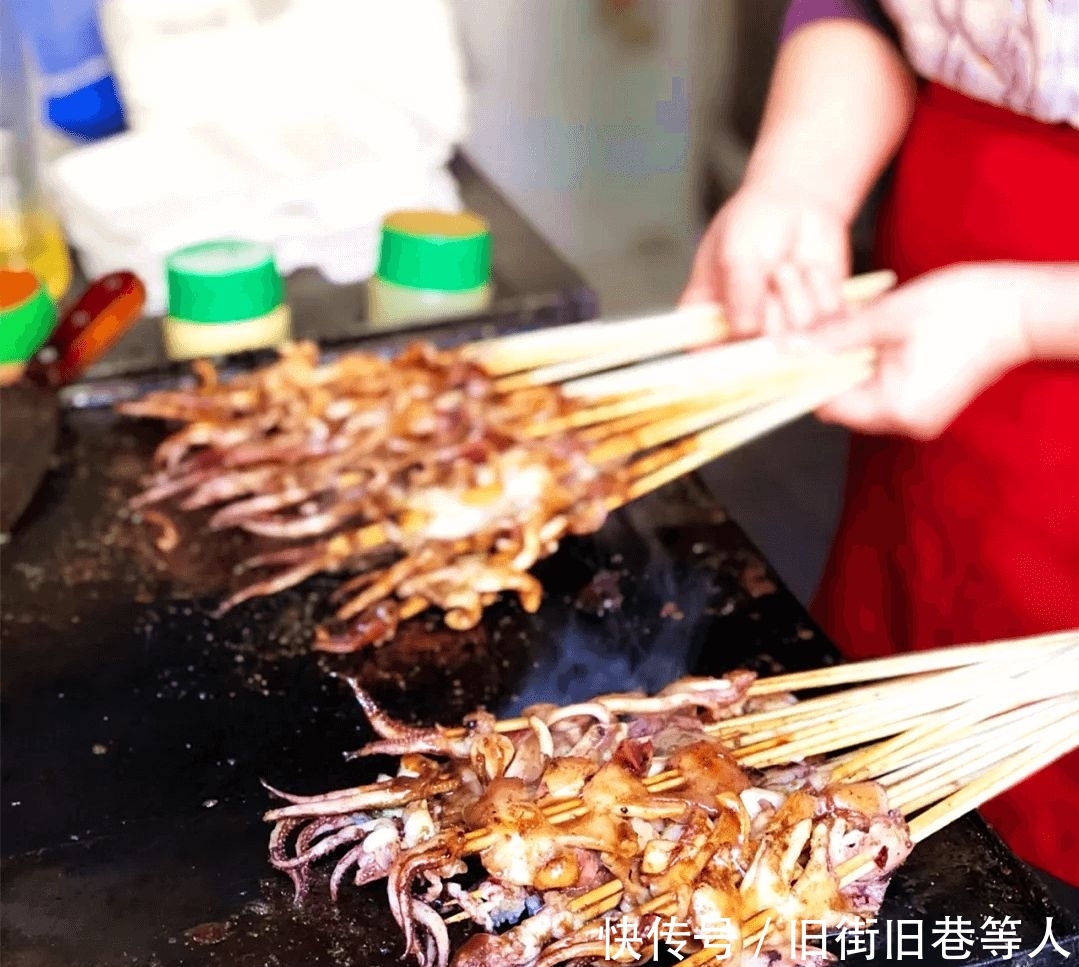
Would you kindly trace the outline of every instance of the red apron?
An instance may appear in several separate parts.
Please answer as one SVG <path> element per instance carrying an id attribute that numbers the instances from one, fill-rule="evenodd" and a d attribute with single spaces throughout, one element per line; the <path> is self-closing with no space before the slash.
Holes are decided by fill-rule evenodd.
<path id="1" fill-rule="evenodd" d="M 846 498 L 838 533 L 814 607 L 819 622 L 851 659 L 1079 627 L 1079 364 L 1036 363 L 1012 371 L 974 401 L 939 439 L 927 443 L 892 437 L 854 436 L 850 452 Z M 975 101 L 932 83 L 921 89 L 912 125 L 900 154 L 891 191 L 881 215 L 877 256 L 904 281 L 941 266 L 973 260 L 1079 261 L 1079 129 L 1045 124 Z M 1079 751 L 1074 753 L 983 807 L 982 813 L 1021 858 L 1079 886 Z"/>

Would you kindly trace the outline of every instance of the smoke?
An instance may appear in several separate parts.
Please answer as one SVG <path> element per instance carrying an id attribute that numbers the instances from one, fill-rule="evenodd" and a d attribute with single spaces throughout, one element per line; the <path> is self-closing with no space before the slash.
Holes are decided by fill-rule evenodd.
<path id="1" fill-rule="evenodd" d="M 711 574 L 697 562 L 687 561 L 662 542 L 663 529 L 634 527 L 632 519 L 618 514 L 594 537 L 567 542 L 557 555 L 536 569 L 547 590 L 547 602 L 533 621 L 530 638 L 534 644 L 531 668 L 496 712 L 506 717 L 531 704 L 547 702 L 565 704 L 586 700 L 598 694 L 629 691 L 655 692 L 690 671 L 707 635 L 715 590 Z M 615 606 L 601 614 L 590 613 L 589 603 L 598 597 L 589 586 L 597 579 L 616 590 Z"/>

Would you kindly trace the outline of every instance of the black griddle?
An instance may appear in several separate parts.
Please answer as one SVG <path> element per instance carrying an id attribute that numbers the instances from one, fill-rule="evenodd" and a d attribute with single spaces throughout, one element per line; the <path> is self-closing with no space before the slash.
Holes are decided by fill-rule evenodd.
<path id="1" fill-rule="evenodd" d="M 480 703 L 503 715 L 533 701 L 581 699 L 600 691 L 633 687 L 653 689 L 686 672 L 711 674 L 747 664 L 763 672 L 814 667 L 838 656 L 739 529 L 693 478 L 678 482 L 616 514 L 596 537 L 571 540 L 538 570 L 548 591 L 540 613 L 529 617 L 512 603 L 493 609 L 474 632 L 456 633 L 422 619 L 406 625 L 393 645 L 358 656 L 318 656 L 307 648 L 323 581 L 238 608 L 220 621 L 210 617 L 229 556 L 202 545 L 164 572 L 152 543 L 154 530 L 128 520 L 123 501 L 134 489 L 160 431 L 99 409 L 67 412 L 59 461 L 26 528 L 3 550 L 2 749 L 3 955 L 13 967 L 102 967 L 119 964 L 367 967 L 398 962 L 402 947 L 381 887 L 348 890 L 335 910 L 317 894 L 301 909 L 291 905 L 288 882 L 265 864 L 266 829 L 259 815 L 270 803 L 258 780 L 306 794 L 371 780 L 388 761 L 343 762 L 342 753 L 367 741 L 369 730 L 333 670 L 359 675 L 395 715 L 417 721 L 453 721 Z M 882 917 L 925 921 L 923 963 L 934 963 L 932 926 L 943 917 L 1011 917 L 1021 923 L 1022 950 L 1039 945 L 1048 915 L 1065 950 L 1079 950 L 1079 930 L 978 819 L 971 816 L 919 848 L 894 880 Z M 1035 962 L 1063 963 L 1050 946 Z M 976 950 L 966 963 L 996 962 Z"/>

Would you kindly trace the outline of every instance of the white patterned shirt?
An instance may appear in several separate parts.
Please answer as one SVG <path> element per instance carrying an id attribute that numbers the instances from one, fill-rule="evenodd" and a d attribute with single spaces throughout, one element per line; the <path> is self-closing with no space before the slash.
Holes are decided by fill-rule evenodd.
<path id="1" fill-rule="evenodd" d="M 904 53 L 918 74 L 973 98 L 1049 123 L 1063 123 L 1079 128 L 1079 0 L 878 0 L 877 4 L 894 24 Z M 787 29 L 827 17 L 852 17 L 873 21 L 873 0 L 794 0 L 788 12 Z"/>

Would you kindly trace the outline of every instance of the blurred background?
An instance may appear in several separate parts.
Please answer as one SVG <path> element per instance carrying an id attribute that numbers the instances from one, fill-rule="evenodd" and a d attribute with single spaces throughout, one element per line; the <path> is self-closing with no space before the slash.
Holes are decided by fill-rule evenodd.
<path id="1" fill-rule="evenodd" d="M 42 252 L 62 229 L 88 275 L 131 267 L 150 281 L 150 309 L 162 310 L 164 295 L 153 286 L 163 257 L 178 246 L 229 232 L 274 239 L 283 271 L 312 265 L 335 284 L 366 278 L 375 269 L 378 224 L 386 211 L 403 207 L 460 208 L 461 202 L 446 163 L 461 151 L 594 287 L 605 315 L 625 315 L 670 305 L 678 298 L 703 226 L 737 185 L 759 121 L 785 4 L 780 0 L 405 0 L 359 3 L 348 0 L 0 0 L 4 95 L 3 200 L 10 212 L 17 185 L 23 207 L 33 209 Z M 709 468 L 709 483 L 803 601 L 812 593 L 835 522 L 845 445 L 843 433 L 806 420 Z M 855 245 L 864 252 L 867 234 L 861 227 Z"/>
<path id="2" fill-rule="evenodd" d="M 475 158 L 596 285 L 605 310 L 617 313 L 670 304 L 680 292 L 700 232 L 720 200 L 736 186 L 766 84 L 784 3 L 701 0 L 457 0 L 473 98 L 472 127 L 465 144 Z"/>
<path id="3" fill-rule="evenodd" d="M 673 303 L 680 294 L 701 232 L 718 207 L 737 187 L 760 120 L 786 3 L 780 0 L 457 0 L 472 99 L 472 126 L 464 144 L 471 155 L 595 285 L 605 313 L 633 313 Z M 702 473 L 710 487 L 753 538 L 796 595 L 806 603 L 815 589 L 838 518 L 847 440 L 845 432 L 807 418 L 713 464 Z M 869 243 L 868 216 L 855 233 L 858 260 L 864 264 Z"/>

